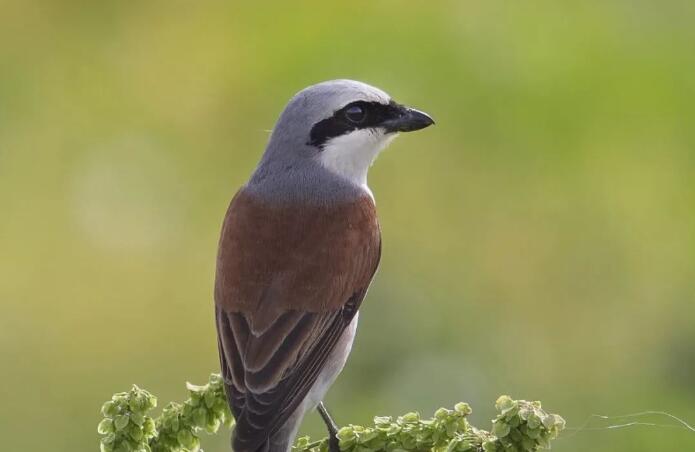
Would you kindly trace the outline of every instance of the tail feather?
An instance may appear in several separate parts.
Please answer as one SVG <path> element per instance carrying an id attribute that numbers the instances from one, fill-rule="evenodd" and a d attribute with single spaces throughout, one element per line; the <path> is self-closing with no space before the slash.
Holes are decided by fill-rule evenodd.
<path id="1" fill-rule="evenodd" d="M 233 437 L 232 441 L 232 450 L 235 452 L 288 452 L 291 448 L 291 442 L 292 438 L 282 432 L 279 432 L 270 439 L 265 441 L 260 447 L 255 450 L 248 448 L 247 445 L 238 443 Z"/>

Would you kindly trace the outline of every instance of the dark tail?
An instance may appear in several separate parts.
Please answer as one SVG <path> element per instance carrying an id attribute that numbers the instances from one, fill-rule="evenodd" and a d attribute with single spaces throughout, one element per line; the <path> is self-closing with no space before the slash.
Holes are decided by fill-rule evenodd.
<path id="1" fill-rule="evenodd" d="M 287 437 L 287 435 L 282 435 L 282 432 L 280 432 L 270 439 L 265 441 L 263 445 L 255 450 L 250 449 L 246 444 L 237 442 L 235 437 L 232 438 L 232 450 L 235 452 L 288 452 L 291 447 L 291 442 L 292 438 Z"/>

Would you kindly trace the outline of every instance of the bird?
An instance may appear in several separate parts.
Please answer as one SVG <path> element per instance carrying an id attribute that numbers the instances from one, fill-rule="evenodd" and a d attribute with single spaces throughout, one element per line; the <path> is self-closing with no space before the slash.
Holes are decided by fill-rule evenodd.
<path id="1" fill-rule="evenodd" d="M 272 130 L 265 150 L 254 172 L 231 200 L 222 224 L 216 263 L 214 294 L 215 316 L 221 372 L 229 407 L 236 421 L 231 443 L 233 452 L 289 452 L 305 413 L 317 407 L 328 428 L 331 451 L 338 451 L 337 428 L 321 400 L 345 365 L 355 336 L 360 309 L 381 257 L 381 237 L 374 197 L 367 183 L 367 173 L 378 154 L 400 133 L 423 129 L 435 123 L 428 114 L 395 102 L 386 92 L 362 82 L 342 79 L 322 82 L 303 89 L 290 99 Z"/>

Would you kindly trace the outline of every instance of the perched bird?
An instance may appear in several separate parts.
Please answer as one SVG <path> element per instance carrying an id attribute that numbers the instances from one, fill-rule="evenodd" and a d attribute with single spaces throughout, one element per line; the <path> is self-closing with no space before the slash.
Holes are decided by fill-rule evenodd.
<path id="1" fill-rule="evenodd" d="M 335 80 L 312 85 L 296 94 L 284 109 L 271 134 L 265 153 L 248 182 L 235 194 L 225 216 L 219 244 L 214 295 L 220 362 L 229 404 L 236 421 L 231 447 L 236 452 L 288 452 L 305 413 L 318 405 L 345 364 L 354 339 L 359 309 L 380 260 L 381 240 L 373 196 L 367 184 L 367 172 L 377 155 L 398 133 L 422 129 L 434 123 L 429 115 L 394 102 L 387 93 L 359 81 Z M 336 448 L 335 425 L 321 404 L 319 408 L 329 428 L 332 449 Z"/>

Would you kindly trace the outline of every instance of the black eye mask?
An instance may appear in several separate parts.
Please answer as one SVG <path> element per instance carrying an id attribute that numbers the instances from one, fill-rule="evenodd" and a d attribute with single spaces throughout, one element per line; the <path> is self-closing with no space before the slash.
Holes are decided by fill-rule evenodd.
<path id="1" fill-rule="evenodd" d="M 317 123 L 312 127 L 310 134 L 310 139 L 307 144 L 321 148 L 328 140 L 351 132 L 357 130 L 374 128 L 382 126 L 388 121 L 395 119 L 403 115 L 404 109 L 402 106 L 392 101 L 387 105 L 377 102 L 358 101 L 349 104 L 335 112 L 332 116 Z"/>

